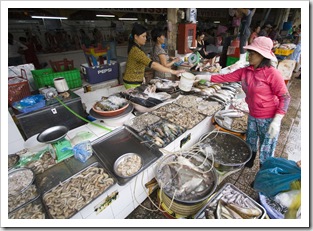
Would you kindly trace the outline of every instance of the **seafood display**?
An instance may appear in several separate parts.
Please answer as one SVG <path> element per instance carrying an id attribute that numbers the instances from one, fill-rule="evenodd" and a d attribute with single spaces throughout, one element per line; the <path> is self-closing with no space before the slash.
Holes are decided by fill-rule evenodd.
<path id="1" fill-rule="evenodd" d="M 233 99 L 232 101 L 232 105 L 235 109 L 240 110 L 244 112 L 249 113 L 249 111 L 248 104 L 246 103 L 244 98 L 240 99 Z"/>
<path id="2" fill-rule="evenodd" d="M 32 202 L 25 205 L 19 209 L 9 214 L 9 219 L 45 219 L 45 217 L 46 217 L 44 208 L 40 200 L 41 199 L 36 199 L 36 200 Z"/>
<path id="3" fill-rule="evenodd" d="M 31 160 L 25 164 L 25 167 L 32 169 L 33 171 L 36 175 L 42 173 L 48 169 L 56 164 L 56 160 L 52 157 L 49 151 L 45 151 L 42 156 L 38 159 L 35 159 Z"/>
<path id="4" fill-rule="evenodd" d="M 260 219 L 264 218 L 265 214 L 266 214 L 265 209 L 251 198 L 242 192 L 231 184 L 227 183 L 211 198 L 207 204 L 196 216 L 197 219 Z"/>
<path id="5" fill-rule="evenodd" d="M 215 120 L 218 124 L 219 125 L 224 128 L 235 132 L 245 133 L 247 129 L 248 115 L 242 111 L 234 109 L 228 109 L 226 110 L 221 110 L 215 113 Z"/>
<path id="6" fill-rule="evenodd" d="M 43 200 L 44 204 L 47 208 L 48 212 L 52 218 L 60 219 L 64 219 L 69 218 L 75 214 L 88 204 L 94 199 L 101 194 L 112 185 L 114 184 L 114 180 L 108 175 L 102 167 L 96 167 L 97 163 L 96 164 L 86 168 L 86 169 L 79 173 L 73 176 L 68 180 L 59 184 L 43 195 Z"/>
<path id="7" fill-rule="evenodd" d="M 16 196 L 9 195 L 8 200 L 8 211 L 9 213 L 26 203 L 38 196 L 38 194 L 37 189 L 35 185 L 31 185 L 29 188 L 22 193 Z"/>
<path id="8" fill-rule="evenodd" d="M 137 134 L 141 137 L 146 141 L 153 144 L 157 145 L 159 148 L 164 147 L 166 146 L 177 138 L 186 131 L 186 129 L 180 126 L 162 120 L 162 121 L 155 123 L 154 124 L 149 126 L 144 130 Z"/>
<path id="9" fill-rule="evenodd" d="M 156 86 L 154 85 L 141 85 L 141 86 L 121 92 L 121 95 L 132 102 L 149 108 L 157 105 L 171 98 L 171 95 L 165 92 L 156 92 Z"/>
<path id="10" fill-rule="evenodd" d="M 174 200 L 186 203 L 193 203 L 202 201 L 210 196 L 214 191 L 216 187 L 217 183 L 217 177 L 214 169 L 211 164 L 207 159 L 200 155 L 180 154 L 171 154 L 165 156 L 160 160 L 156 170 L 156 180 L 157 180 L 161 190 L 168 196 Z"/>
<path id="11" fill-rule="evenodd" d="M 179 81 L 172 81 L 165 79 L 161 79 L 155 78 L 150 80 L 150 84 L 151 84 L 156 86 L 156 90 L 162 91 L 165 90 L 165 91 L 168 90 L 173 89 L 177 87 L 179 83 Z"/>
<path id="12" fill-rule="evenodd" d="M 19 156 L 15 154 L 12 154 L 8 156 L 8 168 L 9 170 L 13 168 L 17 163 L 19 160 Z"/>
<path id="13" fill-rule="evenodd" d="M 243 116 L 238 118 L 234 118 L 232 123 L 231 125 L 231 129 L 235 131 L 240 131 L 245 132 L 247 129 L 248 118 L 248 114 L 244 114 Z"/>
<path id="14" fill-rule="evenodd" d="M 9 195 L 17 195 L 22 192 L 26 189 L 33 183 L 34 179 L 34 174 L 31 169 L 25 168 L 20 168 L 18 169 L 13 171 L 9 173 L 8 178 L 8 191 Z"/>
<path id="15" fill-rule="evenodd" d="M 120 109 L 128 105 L 128 100 L 126 100 L 126 99 L 116 95 L 112 95 L 108 97 L 101 97 L 103 98 L 99 101 L 95 103 L 94 108 L 95 109 L 99 111 L 112 111 Z"/>
<path id="16" fill-rule="evenodd" d="M 141 169 L 142 165 L 142 160 L 140 156 L 136 154 L 132 153 L 128 153 L 128 154 L 123 155 L 116 160 L 114 168 L 117 175 L 118 175 L 122 177 L 129 177 L 134 175 Z"/>
<path id="17" fill-rule="evenodd" d="M 142 114 L 133 118 L 133 119 L 127 121 L 123 124 L 133 129 L 137 132 L 141 132 L 143 130 L 148 126 L 153 124 L 159 121 L 160 121 L 161 118 L 150 113 L 146 113 Z"/>
<path id="18" fill-rule="evenodd" d="M 213 132 L 206 134 L 200 138 L 200 142 L 205 151 L 205 155 L 210 159 L 214 160 L 214 167 L 217 169 L 222 171 L 240 167 L 244 165 L 251 157 L 251 150 L 247 143 L 243 140 L 237 136 L 224 132 Z"/>
<path id="19" fill-rule="evenodd" d="M 151 112 L 151 113 L 179 126 L 189 129 L 193 128 L 195 126 L 205 118 L 205 116 L 199 113 L 192 110 L 193 109 L 183 107 L 173 103 L 169 103 Z"/>
<path id="20" fill-rule="evenodd" d="M 211 116 L 212 115 L 223 107 L 220 103 L 216 102 L 210 101 L 205 100 L 200 97 L 192 95 L 182 95 L 173 102 L 184 107 L 190 108 L 195 110 L 207 116 Z"/>

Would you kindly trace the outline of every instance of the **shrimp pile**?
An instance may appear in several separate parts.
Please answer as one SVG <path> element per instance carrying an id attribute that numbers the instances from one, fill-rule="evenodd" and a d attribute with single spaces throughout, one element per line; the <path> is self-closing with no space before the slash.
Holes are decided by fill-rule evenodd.
<path id="1" fill-rule="evenodd" d="M 89 167 L 84 171 L 77 175 L 73 177 L 68 181 L 64 183 L 61 183 L 48 192 L 43 196 L 43 200 L 48 209 L 48 211 L 53 218 L 60 219 L 64 219 L 69 218 L 72 216 L 88 204 L 95 198 L 102 193 L 114 183 L 114 180 L 106 173 L 105 173 L 103 168 L 93 167 Z"/>

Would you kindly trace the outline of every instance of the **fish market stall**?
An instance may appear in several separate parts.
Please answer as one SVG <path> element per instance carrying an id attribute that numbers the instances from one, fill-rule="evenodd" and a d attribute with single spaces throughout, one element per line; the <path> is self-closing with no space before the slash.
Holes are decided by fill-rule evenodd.
<path id="1" fill-rule="evenodd" d="M 39 152 L 20 156 L 19 164 L 11 163 L 9 167 L 30 167 L 35 175 L 35 184 L 36 188 L 32 187 L 30 200 L 36 200 L 39 194 L 41 206 L 46 218 L 77 219 L 124 219 L 141 203 L 149 196 L 145 184 L 155 178 L 160 188 L 159 197 L 164 209 L 173 210 L 186 217 L 193 216 L 205 205 L 225 176 L 225 172 L 231 174 L 244 166 L 245 162 L 250 159 L 250 150 L 246 148 L 242 139 L 238 140 L 233 137 L 223 141 L 217 139 L 224 134 L 217 130 L 212 122 L 212 118 L 225 119 L 227 114 L 230 118 L 235 118 L 233 111 L 223 114 L 218 113 L 229 108 L 239 91 L 240 84 L 210 84 L 205 81 L 195 81 L 190 91 L 182 91 L 176 81 L 154 80 L 154 83 L 129 91 L 124 91 L 96 100 L 90 110 L 90 116 L 94 118 L 93 124 L 87 124 L 69 131 L 64 138 L 73 144 L 75 135 L 79 132 L 87 132 L 91 135 L 79 142 L 90 142 L 92 155 L 82 162 L 72 154 L 65 159 L 59 160 L 50 153 L 51 149 L 46 146 Z M 224 155 L 208 155 L 209 148 L 223 150 Z M 237 152 L 242 159 L 227 159 L 227 154 Z M 209 145 L 208 139 L 219 142 L 217 146 Z M 114 118 L 120 119 L 119 123 L 112 124 L 108 121 Z M 240 147 L 234 151 L 226 148 L 230 146 L 235 147 L 238 143 Z M 19 205 L 12 205 L 11 211 L 15 210 Z M 15 218 L 19 216 L 10 216 Z"/>

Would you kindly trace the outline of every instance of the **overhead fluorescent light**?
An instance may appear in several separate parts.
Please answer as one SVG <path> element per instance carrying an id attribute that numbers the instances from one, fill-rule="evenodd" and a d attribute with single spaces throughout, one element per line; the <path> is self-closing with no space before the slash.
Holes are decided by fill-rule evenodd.
<path id="1" fill-rule="evenodd" d="M 219 21 L 214 21 L 213 23 L 219 24 L 221 22 Z"/>
<path id="2" fill-rule="evenodd" d="M 129 21 L 127 20 L 131 21 L 135 21 L 139 19 L 137 18 L 119 18 L 119 20 L 122 20 Z"/>
<path id="3" fill-rule="evenodd" d="M 31 16 L 31 18 L 44 19 L 60 19 L 58 20 L 65 19 L 69 19 L 66 17 L 60 17 L 46 16 Z"/>
<path id="4" fill-rule="evenodd" d="M 96 17 L 108 17 L 112 18 L 116 16 L 114 15 L 96 15 Z"/>

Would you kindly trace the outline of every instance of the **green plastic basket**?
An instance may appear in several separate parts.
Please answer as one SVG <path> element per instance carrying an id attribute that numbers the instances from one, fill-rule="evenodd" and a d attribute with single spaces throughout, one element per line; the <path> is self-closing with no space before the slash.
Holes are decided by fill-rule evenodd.
<path id="1" fill-rule="evenodd" d="M 82 86 L 82 81 L 79 69 L 75 68 L 75 69 L 69 71 L 59 72 L 54 72 L 52 68 L 45 68 L 47 69 L 33 70 L 31 71 L 33 76 L 34 81 L 37 88 L 38 89 L 47 86 L 54 86 L 54 79 L 57 78 L 61 77 L 65 78 L 69 88 L 72 89 L 77 88 Z"/>
<path id="2" fill-rule="evenodd" d="M 228 56 L 227 59 L 226 66 L 229 66 L 235 63 L 240 59 L 236 57 L 234 57 Z"/>

